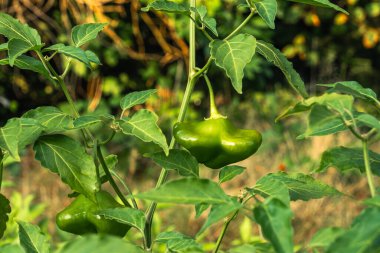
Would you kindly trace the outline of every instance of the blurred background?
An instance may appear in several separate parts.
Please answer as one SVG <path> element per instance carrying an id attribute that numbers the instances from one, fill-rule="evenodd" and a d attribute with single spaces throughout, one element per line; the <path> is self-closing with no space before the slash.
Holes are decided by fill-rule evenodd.
<path id="1" fill-rule="evenodd" d="M 176 15 L 166 15 L 156 12 L 145 13 L 139 10 L 149 1 L 127 0 L 0 0 L 0 11 L 11 15 L 37 29 L 46 44 L 69 43 L 71 28 L 78 24 L 93 22 L 105 22 L 109 24 L 98 38 L 87 46 L 100 57 L 102 64 L 91 72 L 82 64 L 76 61 L 67 79 L 71 93 L 75 98 L 81 113 L 97 111 L 101 112 L 120 113 L 119 100 L 128 92 L 156 88 L 158 93 L 143 106 L 156 112 L 160 118 L 159 124 L 170 139 L 172 125 L 176 119 L 186 82 L 188 49 L 187 40 L 189 18 Z M 380 92 L 380 2 L 376 0 L 338 0 L 333 2 L 349 11 L 350 16 L 327 9 L 317 8 L 279 0 L 276 30 L 270 30 L 257 15 L 243 31 L 274 44 L 286 55 L 303 78 L 310 94 L 319 94 L 316 84 L 347 80 L 356 80 L 364 86 Z M 274 120 L 282 110 L 296 101 L 296 97 L 280 71 L 258 56 L 246 67 L 242 95 L 238 95 L 233 89 L 229 80 L 221 70 L 213 66 L 209 72 L 216 94 L 216 102 L 221 111 L 241 127 L 257 129 L 263 133 L 264 142 L 258 153 L 239 164 L 247 167 L 247 171 L 225 187 L 227 192 L 236 195 L 245 186 L 253 186 L 259 177 L 270 172 L 282 171 L 310 173 L 318 167 L 320 156 L 328 147 L 343 145 L 352 147 L 359 144 L 347 133 L 324 137 L 318 137 L 302 141 L 295 139 L 306 127 L 303 118 L 291 118 L 275 124 Z M 39 163 L 34 161 L 32 148 L 27 148 L 21 163 L 8 163 L 5 172 L 5 193 L 12 203 L 12 216 L 22 220 L 37 222 L 58 242 L 70 236 L 57 230 L 54 222 L 55 214 L 71 201 L 66 195 L 71 192 L 55 175 L 40 167 Z M 296 243 L 305 243 L 321 226 L 347 226 L 361 208 L 357 200 L 369 196 L 365 180 L 354 171 L 341 176 L 331 169 L 317 177 L 323 181 L 334 186 L 349 196 L 344 198 L 316 200 L 307 203 L 297 202 L 293 204 L 295 236 Z M 9 118 L 19 116 L 28 110 L 40 106 L 55 105 L 67 111 L 63 94 L 46 80 L 34 73 L 0 66 L 0 126 L 4 125 Z M 132 138 L 117 135 L 108 147 L 108 152 L 117 154 L 119 159 L 117 171 L 134 191 L 141 191 L 155 185 L 160 169 L 141 155 L 156 148 Z M 154 229 L 156 233 L 166 228 L 176 229 L 192 236 L 202 226 L 205 216 L 195 220 L 193 209 L 185 206 L 180 210 L 167 205 L 159 206 Z M 218 30 L 221 37 L 227 34 L 247 16 L 247 10 L 238 6 L 239 1 L 219 0 L 197 1 L 207 6 L 209 13 L 221 25 Z M 201 80 L 193 93 L 188 119 L 202 119 L 208 116 L 208 95 L 206 86 Z M 254 240 L 254 234 L 258 236 L 257 226 L 247 218 L 241 218 L 229 228 L 232 244 Z M 208 56 L 208 39 L 197 33 L 197 65 L 202 67 Z M 0 244 L 17 240 L 17 225 L 13 221 Z M 200 239 L 213 242 L 220 232 L 215 225 Z M 217 172 L 201 167 L 201 176 L 217 178 Z M 60 70 L 65 66 L 65 59 L 56 57 L 53 64 Z M 102 129 L 93 129 L 100 136 L 108 136 Z M 1 51 L 0 59 L 7 56 Z"/>

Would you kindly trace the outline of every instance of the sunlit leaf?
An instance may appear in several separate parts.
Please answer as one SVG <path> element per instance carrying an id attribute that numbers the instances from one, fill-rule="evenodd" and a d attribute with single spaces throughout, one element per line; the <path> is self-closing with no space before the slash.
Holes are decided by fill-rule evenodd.
<path id="1" fill-rule="evenodd" d="M 121 106 L 122 110 L 126 110 L 136 105 L 142 104 L 146 102 L 146 101 L 149 97 L 157 92 L 157 90 L 155 89 L 151 89 L 149 90 L 148 90 L 132 92 L 123 97 L 120 102 L 120 108 Z"/>
<path id="2" fill-rule="evenodd" d="M 277 10 L 277 1 L 275 0 L 263 0 L 256 2 L 257 1 L 253 2 L 257 12 L 267 25 L 272 29 L 276 28 L 275 27 L 275 25 L 274 21 L 276 16 Z"/>
<path id="3" fill-rule="evenodd" d="M 171 1 L 163 0 L 157 0 L 148 4 L 146 7 L 140 9 L 145 12 L 146 12 L 152 9 L 157 11 L 161 11 L 171 13 L 176 13 L 190 15 L 190 10 L 188 6 L 184 4 L 180 3 L 176 3 Z"/>
<path id="4" fill-rule="evenodd" d="M 50 78 L 49 74 L 40 61 L 32 57 L 24 55 L 22 55 L 15 59 L 14 65 L 17 67 L 21 69 L 29 70 L 40 74 L 44 76 L 46 78 Z M 9 65 L 9 59 L 7 58 L 5 59 L 1 59 L 0 61 L 0 65 Z"/>
<path id="5" fill-rule="evenodd" d="M 321 7 L 330 8 L 344 13 L 348 15 L 349 15 L 349 13 L 340 7 L 334 4 L 333 4 L 328 0 L 287 0 L 290 1 L 312 5 Z"/>
<path id="6" fill-rule="evenodd" d="M 68 57 L 72 58 L 84 63 L 90 68 L 91 68 L 90 61 L 87 56 L 85 51 L 80 48 L 72 46 L 70 46 L 59 43 L 60 44 L 56 44 L 44 49 L 43 51 L 55 51 L 59 53 L 63 54 Z"/>
<path id="7" fill-rule="evenodd" d="M 240 166 L 234 165 L 229 165 L 231 166 L 226 166 L 221 169 L 219 173 L 219 183 L 223 183 L 231 180 L 245 171 L 245 168 Z"/>
<path id="8" fill-rule="evenodd" d="M 50 246 L 46 235 L 43 234 L 38 226 L 25 222 L 22 221 L 18 221 L 19 229 L 19 235 L 20 243 L 27 253 L 49 253 L 50 251 Z"/>
<path id="9" fill-rule="evenodd" d="M 8 53 L 9 65 L 13 67 L 14 64 L 16 59 L 23 54 L 27 52 L 33 48 L 29 43 L 23 40 L 17 39 L 10 39 L 8 42 Z"/>
<path id="10" fill-rule="evenodd" d="M 88 23 L 84 24 L 78 25 L 72 28 L 71 37 L 73 42 L 76 47 L 79 47 L 88 42 L 95 39 L 100 31 L 108 24 L 104 23 Z"/>

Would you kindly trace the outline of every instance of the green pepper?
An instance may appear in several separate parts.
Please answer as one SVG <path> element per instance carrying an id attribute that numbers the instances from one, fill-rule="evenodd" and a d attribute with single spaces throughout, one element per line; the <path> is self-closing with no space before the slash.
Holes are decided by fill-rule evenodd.
<path id="1" fill-rule="evenodd" d="M 226 117 L 219 117 L 217 118 L 212 118 L 199 122 L 186 122 L 176 123 L 173 129 L 173 133 L 176 140 L 185 148 L 200 162 L 213 169 L 217 169 L 229 164 L 244 160 L 256 152 L 260 146 L 262 141 L 262 136 L 257 130 L 240 129 L 236 128 Z"/>
<path id="2" fill-rule="evenodd" d="M 109 234 L 123 237 L 131 227 L 124 224 L 121 224 L 113 220 L 106 219 L 96 213 L 101 210 L 111 208 L 124 207 L 116 201 L 107 191 L 100 191 L 95 194 L 97 202 L 94 202 L 81 194 L 68 206 L 63 210 L 57 214 L 56 219 L 57 224 L 60 229 L 71 233 L 80 235 L 88 233 L 94 233 Z"/>

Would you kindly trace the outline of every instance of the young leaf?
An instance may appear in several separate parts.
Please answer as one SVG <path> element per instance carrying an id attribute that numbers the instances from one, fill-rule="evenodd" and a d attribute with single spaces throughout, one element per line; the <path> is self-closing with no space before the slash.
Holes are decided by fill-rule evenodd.
<path id="1" fill-rule="evenodd" d="M 219 173 L 219 182 L 220 184 L 231 180 L 235 177 L 239 175 L 245 171 L 245 168 L 240 166 L 232 165 L 230 166 L 226 166 L 221 169 Z"/>
<path id="2" fill-rule="evenodd" d="M 22 130 L 20 122 L 21 121 L 17 118 L 12 118 L 7 121 L 6 125 L 1 128 L 0 129 L 0 148 L 1 148 L 9 153 L 12 157 L 18 161 L 20 160 L 18 147 L 19 135 L 20 135 Z"/>
<path id="3" fill-rule="evenodd" d="M 135 198 L 151 200 L 159 202 L 183 204 L 196 204 L 200 203 L 215 204 L 220 204 L 227 203 L 231 202 L 230 198 L 227 196 L 217 183 L 206 179 L 190 178 L 185 178 L 177 180 L 171 181 L 163 185 L 158 188 L 134 195 Z"/>
<path id="4" fill-rule="evenodd" d="M 6 37 L 10 40 L 13 39 L 17 39 L 22 40 L 26 42 L 31 46 L 38 46 L 42 44 L 41 42 L 41 38 L 37 31 L 26 24 L 21 24 L 18 20 L 7 14 L 3 13 L 0 12 L 0 34 L 4 35 Z"/>
<path id="5" fill-rule="evenodd" d="M 276 198 L 282 201 L 283 201 L 284 204 L 289 205 L 290 203 L 290 198 L 289 191 L 287 187 L 281 180 L 274 178 L 271 175 L 273 174 L 268 174 L 257 181 L 255 186 L 252 188 L 247 188 L 248 192 L 252 194 L 253 195 L 258 194 L 265 198 Z"/>
<path id="6" fill-rule="evenodd" d="M 200 245 L 192 238 L 181 233 L 174 231 L 170 231 L 168 232 L 163 232 L 159 234 L 158 235 L 155 240 L 155 242 L 160 243 L 165 243 L 167 247 L 170 252 L 193 252 L 191 253 L 200 252 L 204 252 L 202 251 L 197 251 L 201 249 Z"/>
<path id="7" fill-rule="evenodd" d="M 344 13 L 348 15 L 349 15 L 349 13 L 340 7 L 334 4 L 333 4 L 328 0 L 288 0 L 290 1 L 307 4 L 321 7 L 330 8 Z"/>
<path id="8" fill-rule="evenodd" d="M 298 73 L 294 69 L 292 63 L 288 61 L 286 57 L 282 54 L 280 50 L 276 49 L 272 44 L 262 41 L 258 40 L 257 43 L 257 52 L 267 59 L 267 61 L 271 62 L 281 70 L 292 88 L 304 98 L 308 97 L 304 83 L 302 79 Z"/>
<path id="9" fill-rule="evenodd" d="M 308 121 L 308 126 L 305 132 L 301 135 L 296 138 L 298 139 L 302 139 L 314 136 L 319 136 L 328 135 L 336 133 L 347 130 L 347 128 L 341 117 L 324 106 L 320 105 L 316 105 L 312 107 L 312 108 L 309 114 Z"/>
<path id="10" fill-rule="evenodd" d="M 88 42 L 95 39 L 100 31 L 108 24 L 105 23 L 86 23 L 88 24 L 83 24 L 75 26 L 72 30 L 71 33 L 71 37 L 73 42 L 76 47 L 79 47 Z"/>
<path id="11" fill-rule="evenodd" d="M 8 54 L 9 64 L 12 68 L 13 66 L 15 61 L 18 57 L 27 52 L 33 48 L 30 44 L 23 40 L 13 38 L 8 41 Z"/>
<path id="12" fill-rule="evenodd" d="M 334 167 L 341 172 L 343 172 L 354 169 L 359 169 L 363 173 L 365 172 L 364 159 L 363 154 L 363 150 L 360 148 L 335 147 L 328 150 L 323 153 L 319 167 L 315 172 L 321 172 L 325 171 L 330 167 Z M 372 172 L 380 177 L 380 155 L 372 151 L 369 151 L 370 163 Z"/>
<path id="13" fill-rule="evenodd" d="M 280 200 L 276 198 L 270 198 L 265 201 L 254 208 L 254 216 L 257 222 L 261 226 L 264 237 L 271 242 L 277 253 L 293 253 L 293 230 L 291 224 L 291 220 L 293 216 L 292 212 L 289 206 L 285 204 Z"/>
<path id="14" fill-rule="evenodd" d="M 50 78 L 49 74 L 40 61 L 32 57 L 24 55 L 22 55 L 15 59 L 14 64 L 15 66 L 21 69 L 30 70 L 37 73 L 41 74 L 43 76 L 48 79 Z M 8 65 L 9 63 L 9 59 L 1 59 L 0 61 L 0 65 Z"/>
<path id="15" fill-rule="evenodd" d="M 127 135 L 131 135 L 135 136 L 145 142 L 153 142 L 157 144 L 162 148 L 166 155 L 170 154 L 169 153 L 169 149 L 166 140 L 165 136 L 157 125 L 158 117 L 155 113 L 147 110 L 140 110 L 131 117 L 126 117 L 119 121 L 123 133 Z"/>
<path id="16" fill-rule="evenodd" d="M 44 107 L 39 107 L 35 109 L 30 110 L 23 114 L 22 118 L 29 118 L 37 120 L 41 125 L 45 127 L 44 129 L 44 133 L 48 134 L 62 132 L 67 130 L 73 128 L 73 118 L 69 115 L 63 112 L 59 109 L 55 107 L 51 106 L 42 106 Z"/>
<path id="17" fill-rule="evenodd" d="M 255 2 L 253 3 L 257 11 L 257 12 L 264 21 L 271 29 L 275 29 L 275 25 L 274 21 L 276 16 L 277 10 L 277 1 L 275 0 L 260 0 L 262 1 Z"/>
<path id="18" fill-rule="evenodd" d="M 355 81 L 347 81 L 345 82 L 337 82 L 333 84 L 319 84 L 319 86 L 321 86 L 331 88 L 327 91 L 329 92 L 342 93 L 354 96 L 356 98 L 357 98 L 361 99 L 370 103 L 379 105 L 380 103 L 377 99 L 377 95 L 376 94 L 372 89 L 368 88 L 364 88 L 362 85 Z"/>
<path id="19" fill-rule="evenodd" d="M 163 168 L 167 170 L 176 170 L 180 175 L 185 176 L 195 177 L 199 177 L 199 165 L 196 159 L 188 152 L 184 150 L 175 149 L 171 149 L 167 157 L 164 152 L 158 152 L 149 154 L 145 154 L 145 156 L 150 158 L 157 164 Z"/>
<path id="20" fill-rule="evenodd" d="M 146 251 L 135 245 L 129 243 L 125 240 L 116 237 L 104 235 L 88 235 L 84 236 L 80 236 L 66 244 L 59 253 L 85 253 L 89 252 L 104 253 L 124 252 L 133 253 L 146 253 Z"/>
<path id="21" fill-rule="evenodd" d="M 19 229 L 19 235 L 20 243 L 27 253 L 49 253 L 50 251 L 50 246 L 47 237 L 41 231 L 39 227 L 22 221 L 18 221 Z"/>
<path id="22" fill-rule="evenodd" d="M 319 181 L 308 175 L 300 173 L 291 175 L 281 172 L 275 174 L 271 174 L 270 177 L 274 178 L 280 181 L 285 184 L 289 191 L 290 196 L 291 200 L 302 200 L 306 201 L 312 199 L 316 199 L 328 196 L 339 196 L 343 194 L 334 188 Z"/>
<path id="23" fill-rule="evenodd" d="M 346 232 L 342 234 L 331 244 L 326 252 L 329 253 L 343 253 L 352 252 L 359 253 L 380 252 L 380 246 L 379 242 L 380 238 L 380 229 L 379 231 L 380 223 L 380 208 L 367 208 L 357 217 L 355 219 L 352 224 L 350 229 Z"/>
<path id="24" fill-rule="evenodd" d="M 9 218 L 8 217 L 11 211 L 10 203 L 8 199 L 3 195 L 0 192 L 0 239 L 2 238 L 6 229 L 6 224 Z M 0 166 L 2 166 L 2 160 L 0 163 L 1 163 Z"/>
<path id="25" fill-rule="evenodd" d="M 211 206 L 208 204 L 195 204 L 196 218 L 199 218 L 203 212 L 209 208 Z"/>
<path id="26" fill-rule="evenodd" d="M 87 154 L 81 144 L 66 136 L 62 135 L 47 135 L 39 138 L 34 145 L 35 158 L 41 162 L 41 165 L 55 173 L 59 174 L 63 182 L 69 185 L 71 189 L 85 195 L 90 199 L 94 199 L 94 194 L 99 188 L 96 177 L 95 165 L 91 156 Z"/>
<path id="27" fill-rule="evenodd" d="M 232 84 L 236 91 L 240 94 L 242 93 L 242 80 L 244 76 L 244 69 L 246 65 L 250 62 L 252 58 L 255 53 L 256 45 L 256 39 L 252 35 L 246 34 L 240 34 L 228 40 L 215 40 L 210 43 L 211 52 L 211 56 L 215 61 L 216 65 L 225 70 L 227 75 L 231 80 Z"/>
<path id="28" fill-rule="evenodd" d="M 86 50 L 85 53 L 89 61 L 98 65 L 102 65 L 102 64 L 99 59 L 97 55 L 93 52 L 89 50 Z"/>
<path id="29" fill-rule="evenodd" d="M 146 101 L 149 97 L 157 92 L 157 90 L 155 89 L 152 89 L 148 90 L 132 92 L 123 97 L 120 102 L 120 106 L 123 111 L 128 109 L 136 105 L 142 104 L 146 102 Z"/>
<path id="30" fill-rule="evenodd" d="M 198 232 L 197 235 L 199 235 L 212 225 L 224 218 L 232 214 L 244 206 L 232 197 L 230 202 L 226 204 L 217 204 L 213 205 L 206 221 Z"/>
<path id="31" fill-rule="evenodd" d="M 141 7 L 141 11 L 147 12 L 151 9 L 158 11 L 161 11 L 171 13 L 176 13 L 181 14 L 190 15 L 190 10 L 188 6 L 184 4 L 172 2 L 173 1 L 161 0 L 155 0 L 147 5 L 146 7 L 142 8 Z"/>
<path id="32" fill-rule="evenodd" d="M 96 214 L 102 216 L 107 219 L 113 220 L 119 223 L 126 224 L 134 227 L 137 229 L 144 235 L 144 232 L 146 220 L 144 212 L 141 211 L 136 209 L 124 207 L 124 208 L 105 209 L 100 211 L 96 212 Z"/>
<path id="33" fill-rule="evenodd" d="M 315 233 L 308 245 L 309 248 L 321 248 L 326 249 L 331 243 L 335 241 L 336 238 L 345 232 L 346 231 L 342 228 L 336 227 L 331 227 L 327 228 L 324 228 Z"/>
<path id="34" fill-rule="evenodd" d="M 361 114 L 357 117 L 357 121 L 363 124 L 368 127 L 377 129 L 379 132 L 380 128 L 380 121 L 376 118 L 373 116 L 369 114 Z"/>
<path id="35" fill-rule="evenodd" d="M 4 51 L 8 50 L 8 43 L 2 43 L 4 44 L 0 44 L 0 51 Z"/>
<path id="36" fill-rule="evenodd" d="M 190 8 L 191 10 L 192 11 L 196 13 L 199 17 L 200 22 L 207 28 L 216 36 L 218 37 L 218 34 L 216 26 L 217 26 L 216 20 L 213 18 L 205 16 L 207 15 L 207 10 L 206 6 L 202 5 L 201 5 L 194 8 Z"/>
<path id="37" fill-rule="evenodd" d="M 60 43 L 61 44 L 56 44 L 44 49 L 43 51 L 45 52 L 48 51 L 56 51 L 59 53 L 63 54 L 68 57 L 72 58 L 84 63 L 90 68 L 91 68 L 90 61 L 87 57 L 85 51 L 80 48 L 72 46 L 68 46 Z"/>

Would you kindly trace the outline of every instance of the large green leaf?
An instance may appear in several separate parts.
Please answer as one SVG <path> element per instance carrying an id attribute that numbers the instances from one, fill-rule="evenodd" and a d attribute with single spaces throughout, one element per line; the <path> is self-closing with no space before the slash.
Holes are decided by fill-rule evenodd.
<path id="1" fill-rule="evenodd" d="M 146 102 L 146 101 L 149 97 L 157 92 L 157 90 L 155 89 L 150 89 L 148 90 L 132 92 L 123 97 L 120 102 L 120 108 L 121 106 L 122 110 L 126 110 L 136 105 L 142 104 Z"/>
<path id="2" fill-rule="evenodd" d="M 190 15 L 190 10 L 188 6 L 184 4 L 172 2 L 173 1 L 161 0 L 155 0 L 147 5 L 146 7 L 140 9 L 145 12 L 146 12 L 152 9 L 157 11 L 161 11 L 171 13 L 177 13 L 181 14 Z"/>
<path id="3" fill-rule="evenodd" d="M 254 216 L 257 222 L 261 226 L 264 237 L 271 242 L 277 253 L 293 253 L 293 230 L 291 224 L 291 220 L 293 216 L 292 212 L 289 206 L 285 204 L 280 200 L 276 198 L 268 198 L 265 202 L 260 204 L 254 208 Z"/>
<path id="4" fill-rule="evenodd" d="M 192 238 L 181 233 L 174 231 L 169 231 L 167 232 L 163 232 L 157 235 L 155 242 L 160 243 L 165 243 L 167 247 L 167 249 L 171 252 L 179 252 L 177 253 L 184 252 L 182 253 L 188 252 L 190 253 L 201 252 L 201 246 Z"/>
<path id="5" fill-rule="evenodd" d="M 274 197 L 282 201 L 283 201 L 284 204 L 289 205 L 290 201 L 290 198 L 289 191 L 286 185 L 279 179 L 277 179 L 272 176 L 274 174 L 270 174 L 268 175 L 263 177 L 258 180 L 253 188 L 247 188 L 248 192 L 254 195 L 258 194 L 265 198 L 274 198 Z"/>
<path id="6" fill-rule="evenodd" d="M 64 135 L 49 135 L 38 138 L 34 146 L 35 158 L 41 162 L 41 165 L 47 168 L 53 172 L 59 174 L 63 182 L 69 185 L 73 190 L 83 194 L 92 199 L 94 199 L 94 193 L 99 189 L 99 185 L 97 183 L 95 165 L 91 156 L 86 153 L 80 143 Z"/>
<path id="7" fill-rule="evenodd" d="M 87 235 L 85 236 L 77 237 L 76 239 L 72 240 L 63 247 L 60 253 L 89 253 L 91 252 L 98 253 L 146 253 L 146 251 L 139 247 L 135 245 L 129 243 L 121 238 L 111 236 L 101 235 Z"/>
<path id="8" fill-rule="evenodd" d="M 301 135 L 296 138 L 301 139 L 307 138 L 313 136 L 321 136 L 328 135 L 347 130 L 347 127 L 340 116 L 330 110 L 324 106 L 320 105 L 316 105 L 312 107 L 312 108 L 309 114 L 308 121 L 308 126 L 305 132 Z"/>
<path id="9" fill-rule="evenodd" d="M 330 167 L 334 167 L 341 172 L 343 172 L 354 169 L 357 169 L 364 173 L 365 169 L 363 151 L 361 148 L 352 148 L 340 147 L 336 147 L 328 150 L 323 153 L 319 167 L 316 171 L 321 172 L 326 171 Z M 374 174 L 380 176 L 380 154 L 376 153 L 372 151 L 369 151 L 370 162 L 371 168 Z"/>
<path id="10" fill-rule="evenodd" d="M 144 155 L 150 158 L 156 163 L 163 168 L 167 170 L 176 170 L 180 175 L 184 176 L 199 177 L 199 165 L 196 159 L 188 152 L 184 150 L 175 149 L 171 149 L 167 157 L 164 152 L 158 152 Z"/>
<path id="11" fill-rule="evenodd" d="M 290 196 L 290 200 L 302 200 L 306 201 L 312 199 L 316 199 L 329 196 L 339 196 L 343 194 L 334 188 L 315 179 L 309 175 L 301 174 L 303 173 L 290 174 L 279 172 L 280 173 L 270 174 L 270 177 L 278 180 L 285 184 L 288 189 Z"/>
<path id="12" fill-rule="evenodd" d="M 271 62 L 281 70 L 292 88 L 304 98 L 308 97 L 304 83 L 302 79 L 298 73 L 294 69 L 292 63 L 288 61 L 281 51 L 276 48 L 271 44 L 263 41 L 258 40 L 256 49 L 258 53 L 265 57 L 267 61 Z"/>
<path id="13" fill-rule="evenodd" d="M 231 166 L 226 166 L 222 168 L 219 172 L 219 182 L 220 184 L 231 180 L 245 171 L 245 168 L 240 166 L 234 165 L 229 165 Z"/>
<path id="14" fill-rule="evenodd" d="M 31 46 L 37 46 L 42 44 L 41 42 L 41 38 L 37 31 L 26 24 L 21 24 L 18 20 L 7 14 L 3 13 L 0 12 L 0 34 L 4 35 L 6 37 L 10 40 L 13 39 L 17 39 L 22 40 L 26 42 Z"/>
<path id="15" fill-rule="evenodd" d="M 380 208 L 367 208 L 354 220 L 350 229 L 346 232 L 339 236 L 330 246 L 326 252 L 329 253 L 371 253 L 380 252 L 380 218 Z"/>
<path id="16" fill-rule="evenodd" d="M 242 82 L 244 75 L 244 69 L 247 64 L 251 61 L 256 49 L 256 39 L 252 35 L 246 34 L 240 34 L 235 36 L 228 40 L 215 40 L 210 43 L 211 52 L 211 56 L 215 61 L 216 65 L 220 67 L 225 70 L 227 75 L 231 80 L 233 86 L 238 93 L 242 94 Z"/>
<path id="17" fill-rule="evenodd" d="M 18 147 L 19 135 L 20 135 L 22 130 L 20 120 L 17 118 L 12 118 L 7 121 L 6 125 L 0 128 L 0 148 L 1 148 L 9 153 L 14 159 L 19 160 L 20 160 Z"/>
<path id="18" fill-rule="evenodd" d="M 78 25 L 74 27 L 73 28 L 71 32 L 71 37 L 73 42 L 76 47 L 79 47 L 88 42 L 95 39 L 100 31 L 108 24 L 104 23 L 86 23 L 88 24 L 84 24 Z"/>
<path id="19" fill-rule="evenodd" d="M 18 137 L 18 146 L 19 150 L 23 149 L 26 145 L 33 144 L 35 140 L 37 140 L 42 133 L 45 128 L 40 124 L 37 120 L 29 118 L 19 118 L 21 128 L 21 132 Z"/>
<path id="20" fill-rule="evenodd" d="M 126 117 L 120 120 L 120 126 L 124 134 L 128 135 L 132 135 L 140 139 L 145 142 L 153 142 L 159 145 L 164 151 L 167 156 L 169 154 L 169 150 L 165 136 L 157 125 L 158 117 L 155 113 L 144 109 L 137 112 L 131 117 Z"/>
<path id="21" fill-rule="evenodd" d="M 344 13 L 348 15 L 349 13 L 340 7 L 334 4 L 333 4 L 328 0 L 287 0 L 290 1 L 307 4 L 321 7 L 330 8 Z"/>
<path id="22" fill-rule="evenodd" d="M 146 220 L 144 212 L 140 210 L 135 209 L 126 207 L 122 207 L 124 208 L 105 209 L 97 212 L 95 213 L 107 219 L 113 220 L 119 223 L 126 224 L 132 226 L 136 228 L 144 235 L 144 232 Z"/>
<path id="23" fill-rule="evenodd" d="M 151 200 L 159 202 L 173 203 L 192 204 L 204 203 L 213 204 L 220 204 L 227 203 L 231 202 L 230 198 L 227 196 L 217 183 L 207 179 L 189 178 L 185 178 L 177 180 L 171 181 L 155 189 L 145 192 L 134 195 L 135 198 Z"/>
<path id="24" fill-rule="evenodd" d="M 47 237 L 41 231 L 39 227 L 22 221 L 18 221 L 19 227 L 19 235 L 20 243 L 23 247 L 25 249 L 26 253 L 49 253 L 50 251 L 50 246 Z"/>
<path id="25" fill-rule="evenodd" d="M 59 43 L 60 44 L 56 44 L 44 49 L 43 51 L 45 52 L 48 51 L 55 51 L 59 53 L 63 54 L 68 57 L 72 58 L 84 63 L 90 68 L 91 68 L 90 61 L 87 56 L 86 52 L 80 48 L 73 46 L 66 45 Z"/>
<path id="26" fill-rule="evenodd" d="M 65 131 L 68 129 L 73 128 L 73 118 L 69 115 L 63 112 L 59 109 L 55 107 L 51 106 L 38 107 L 38 108 L 27 111 L 22 117 L 25 118 L 29 118 L 37 120 L 41 125 L 45 127 L 44 129 L 44 133 L 49 134 L 53 133 L 57 133 Z"/>
<path id="27" fill-rule="evenodd" d="M 49 74 L 40 61 L 32 57 L 24 55 L 22 55 L 15 59 L 14 65 L 19 68 L 22 69 L 29 70 L 38 73 L 42 75 L 46 78 L 50 78 Z M 7 58 L 5 59 L 1 59 L 0 61 L 0 65 L 8 65 L 9 63 L 9 59 Z"/>
<path id="28" fill-rule="evenodd" d="M 342 228 L 336 227 L 331 227 L 327 228 L 324 228 L 315 233 L 308 245 L 309 248 L 321 248 L 326 249 L 331 243 L 335 241 L 336 238 L 345 232 L 346 231 Z"/>
<path id="29" fill-rule="evenodd" d="M 275 25 L 274 21 L 276 16 L 277 10 L 277 1 L 275 0 L 262 0 L 260 1 L 254 1 L 253 3 L 255 7 L 257 12 L 267 25 L 272 29 L 276 28 L 275 27 Z"/>
<path id="30" fill-rule="evenodd" d="M 6 228 L 6 224 L 9 218 L 8 215 L 10 214 L 11 210 L 10 203 L 8 199 L 3 195 L 0 192 L 0 240 L 3 236 Z M 2 166 L 2 160 L 0 163 L 1 163 L 0 166 Z"/>
<path id="31" fill-rule="evenodd" d="M 13 38 L 8 41 L 8 54 L 9 64 L 12 68 L 14 64 L 16 59 L 23 54 L 27 52 L 33 48 L 29 43 L 23 40 Z"/>

